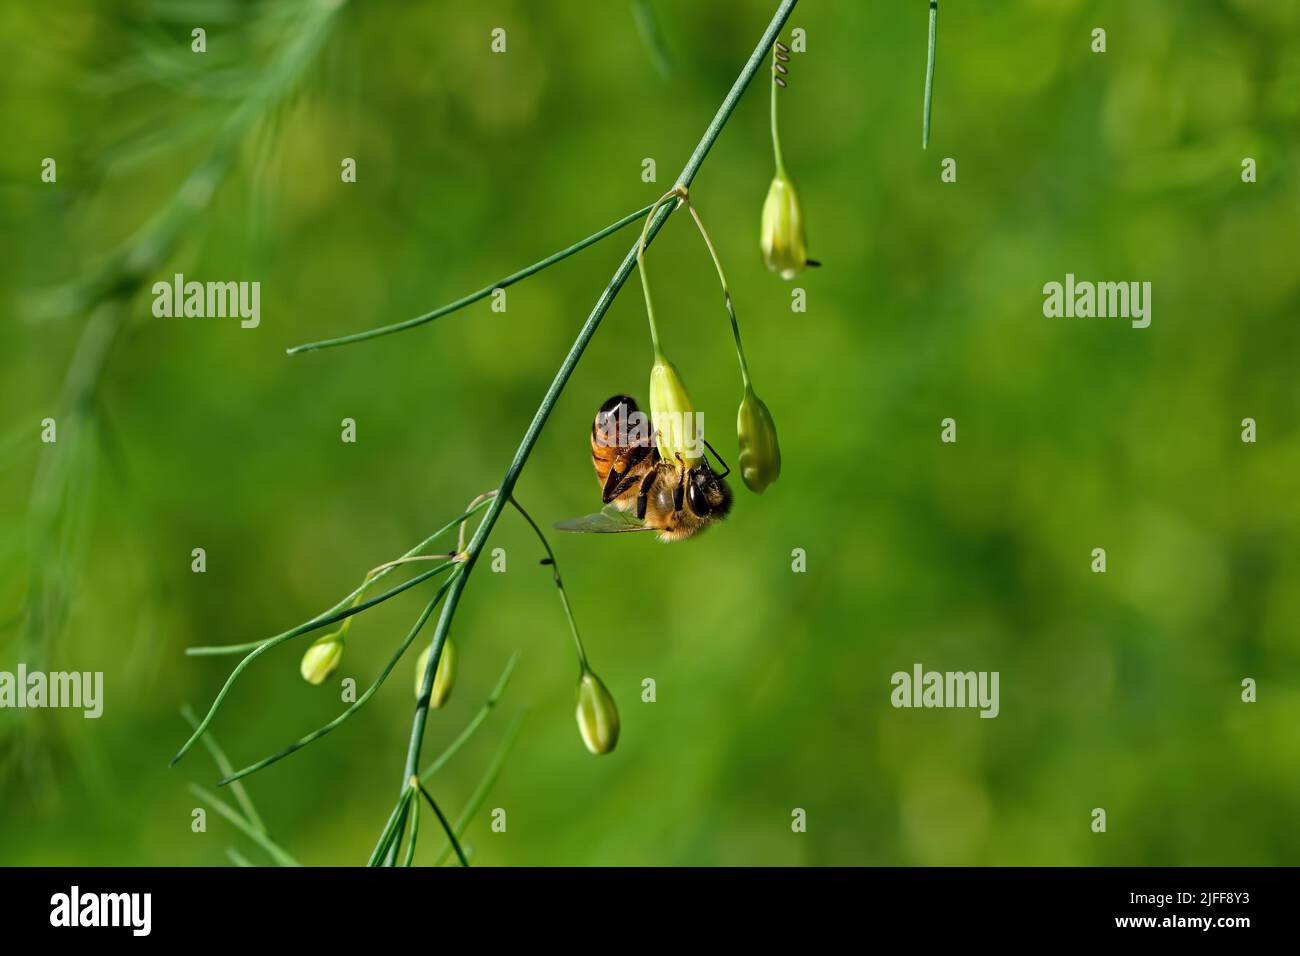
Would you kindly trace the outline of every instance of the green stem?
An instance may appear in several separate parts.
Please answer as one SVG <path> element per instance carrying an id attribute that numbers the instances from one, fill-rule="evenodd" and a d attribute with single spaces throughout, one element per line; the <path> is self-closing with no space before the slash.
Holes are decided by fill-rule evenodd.
<path id="1" fill-rule="evenodd" d="M 346 623 L 354 616 L 405 591 L 442 572 L 452 565 L 447 564 L 426 571 L 363 603 L 357 603 L 361 596 L 358 592 L 352 605 L 340 611 L 326 613 L 295 629 L 295 636 L 325 627 L 340 620 Z M 216 656 L 240 653 L 254 649 L 262 645 L 266 639 L 235 645 L 204 646 L 187 648 L 185 653 L 189 656 Z"/>
<path id="2" fill-rule="evenodd" d="M 929 16 L 927 62 L 924 94 L 923 117 L 923 149 L 928 148 L 930 134 L 932 97 L 936 50 L 937 16 L 937 0 L 929 0 Z"/>
<path id="3" fill-rule="evenodd" d="M 679 195 L 676 187 L 662 196 L 653 204 L 645 222 L 637 245 L 637 264 L 645 301 L 653 350 L 656 360 L 660 359 L 662 355 L 656 319 L 646 272 L 644 258 L 645 248 L 647 244 L 647 231 L 657 211 L 665 201 Z"/>
<path id="4" fill-rule="evenodd" d="M 495 489 L 476 496 L 467 508 L 467 510 L 476 509 L 480 506 L 485 505 L 491 498 L 497 494 Z M 462 556 L 465 552 L 465 529 L 466 521 L 462 521 L 459 527 L 457 537 L 457 554 Z"/>
<path id="5" fill-rule="evenodd" d="M 492 294 L 495 290 L 508 287 L 546 268 L 603 239 L 648 214 L 653 207 L 647 206 L 624 217 L 593 234 L 488 286 L 432 311 L 404 321 L 348 335 L 300 345 L 286 349 L 289 355 L 325 349 L 371 339 L 417 327 L 463 308 Z"/>
<path id="6" fill-rule="evenodd" d="M 412 785 L 417 787 L 435 813 L 463 867 L 469 867 L 469 863 L 458 840 L 455 832 L 432 796 L 420 781 L 418 777 L 413 777 L 411 781 Z"/>
<path id="7" fill-rule="evenodd" d="M 408 868 L 413 865 L 416 847 L 418 839 L 420 815 L 418 800 L 414 805 L 414 812 L 412 818 L 412 824 L 410 838 L 403 866 Z"/>
<path id="8" fill-rule="evenodd" d="M 229 774 L 217 784 L 221 786 L 233 783 L 279 761 L 321 738 L 339 727 L 362 708 L 384 683 L 412 643 L 447 590 L 451 580 L 442 585 L 419 616 L 406 637 L 378 677 L 356 701 L 334 719 L 274 754 L 236 772 Z"/>
<path id="9" fill-rule="evenodd" d="M 509 681 L 518 657 L 517 653 L 511 656 L 495 688 L 478 712 L 457 737 L 420 775 L 421 780 L 426 781 L 436 774 L 469 740 L 484 722 L 501 697 Z"/>
<path id="10" fill-rule="evenodd" d="M 417 770 L 429 709 L 428 693 L 447 633 L 478 558 L 521 474 L 547 420 L 586 348 L 636 264 L 640 247 L 639 242 L 625 257 L 603 290 L 546 392 L 494 496 L 467 549 L 464 570 L 455 577 L 438 621 L 424 681 L 424 692 L 417 703 L 401 783 L 403 790 Z M 688 188 L 736 108 L 743 93 L 764 63 L 767 53 L 795 7 L 797 0 L 782 0 L 775 14 L 677 179 L 677 185 Z M 652 242 L 675 208 L 669 204 L 647 219 L 646 242 Z"/>
<path id="11" fill-rule="evenodd" d="M 213 807 L 220 814 L 261 847 L 281 866 L 298 867 L 302 865 L 275 843 L 262 831 L 255 827 L 234 809 L 197 784 L 189 784 L 190 791 Z"/>
<path id="12" fill-rule="evenodd" d="M 518 713 L 507 729 L 505 736 L 489 767 L 458 818 L 454 828 L 458 838 L 463 835 L 469 824 L 482 806 L 504 767 L 507 758 L 517 738 L 527 710 Z M 439 866 L 444 862 L 451 848 L 446 848 L 436 857 L 433 866 Z"/>
<path id="13" fill-rule="evenodd" d="M 404 825 L 405 820 L 414 791 L 408 784 L 404 789 L 386 824 L 367 864 L 372 867 L 379 865 L 387 853 L 398 831 L 399 825 Z"/>
<path id="14" fill-rule="evenodd" d="M 776 81 L 776 74 L 774 70 L 771 83 L 770 112 L 771 135 L 777 175 L 784 175 L 785 171 L 783 161 L 783 155 L 779 138 L 778 115 L 778 85 Z"/>
<path id="15" fill-rule="evenodd" d="M 168 766 L 173 766 L 181 759 L 208 728 L 239 676 L 260 655 L 284 642 L 368 607 L 412 585 L 415 580 L 359 607 L 345 611 L 346 605 L 360 594 L 374 581 L 390 572 L 391 567 L 371 577 L 327 612 L 289 631 L 256 643 L 252 650 L 232 671 L 204 718 L 190 737 L 171 760 Z M 408 552 L 403 557 L 412 557 L 436 539 L 486 505 L 485 501 L 472 506 L 463 514 L 434 533 Z M 204 650 L 215 653 L 227 652 L 209 648 Z M 437 573 L 438 568 L 425 574 Z M 249 645 L 239 645 L 241 650 Z"/>
<path id="16" fill-rule="evenodd" d="M 560 573 L 555 555 L 544 533 L 532 518 L 512 496 L 511 503 L 535 532 L 547 554 L 546 562 L 551 566 L 553 575 L 576 648 L 580 667 L 580 674 L 585 673 L 589 670 L 587 658 Z"/>
<path id="17" fill-rule="evenodd" d="M 242 783 L 236 783 L 230 788 L 248 821 L 260 831 L 266 833 L 267 829 L 249 795 Z M 233 773 L 233 766 L 224 752 L 212 735 L 205 735 L 202 740 L 222 775 L 226 776 Z M 182 715 L 192 727 L 197 727 L 197 719 L 189 705 L 182 707 Z"/>
<path id="18" fill-rule="evenodd" d="M 727 280 L 715 247 L 696 209 L 689 199 L 686 199 L 687 208 L 697 226 L 715 265 L 724 296 L 724 303 L 729 317 L 735 343 L 743 384 L 746 390 L 751 390 L 751 383 L 737 319 L 732 298 Z"/>
<path id="19" fill-rule="evenodd" d="M 407 556 L 387 562 L 368 572 L 350 608 L 352 613 L 344 619 L 337 636 L 340 643 L 344 643 L 355 615 L 361 608 L 361 602 L 365 592 L 380 575 L 400 565 L 435 560 L 447 562 L 419 575 L 401 588 L 409 587 L 415 581 L 425 580 L 442 571 L 455 566 L 455 554 L 437 554 Z"/>

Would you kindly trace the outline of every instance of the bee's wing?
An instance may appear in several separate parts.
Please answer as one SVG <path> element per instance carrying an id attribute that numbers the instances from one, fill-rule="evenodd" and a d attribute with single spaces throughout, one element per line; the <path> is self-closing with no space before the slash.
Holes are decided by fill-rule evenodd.
<path id="1" fill-rule="evenodd" d="M 611 533 L 654 530 L 631 514 L 607 506 L 601 512 L 555 523 L 554 528 L 563 531 L 579 533 Z"/>

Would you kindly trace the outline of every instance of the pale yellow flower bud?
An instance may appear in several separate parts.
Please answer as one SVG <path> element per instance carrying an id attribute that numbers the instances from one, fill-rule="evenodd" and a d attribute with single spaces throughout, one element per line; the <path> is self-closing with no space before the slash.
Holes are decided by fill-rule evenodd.
<path id="1" fill-rule="evenodd" d="M 659 451 L 666 460 L 675 461 L 679 455 L 687 467 L 697 464 L 703 457 L 702 432 L 694 406 L 679 373 L 671 362 L 659 353 L 652 368 L 649 390 L 650 413 L 651 423 L 656 432 Z"/>
<path id="2" fill-rule="evenodd" d="M 444 639 L 444 643 L 431 689 L 430 704 L 433 708 L 440 708 L 446 703 L 453 688 L 456 674 L 456 651 L 453 643 L 449 637 Z M 422 653 L 416 665 L 415 678 L 415 693 L 417 700 L 422 689 L 424 676 L 433 649 L 431 644 Z"/>
<path id="3" fill-rule="evenodd" d="M 738 414 L 737 426 L 739 451 L 738 459 L 743 481 L 749 489 L 759 494 L 780 476 L 781 458 L 775 425 L 770 412 L 764 402 L 750 388 L 746 389 Z"/>
<path id="4" fill-rule="evenodd" d="M 787 280 L 792 279 L 808 265 L 804 223 L 800 204 L 794 184 L 784 169 L 779 169 L 771 184 L 763 206 L 761 220 L 761 248 L 766 267 Z"/>
<path id="5" fill-rule="evenodd" d="M 583 673 L 577 688 L 577 722 L 584 744 L 591 753 L 596 755 L 607 754 L 615 748 L 620 730 L 620 720 L 614 700 L 598 677 L 589 670 Z"/>
<path id="6" fill-rule="evenodd" d="M 303 655 L 300 666 L 301 675 L 308 682 L 314 685 L 319 685 L 333 673 L 341 661 L 344 647 L 343 631 L 339 631 L 325 635 L 314 642 Z"/>

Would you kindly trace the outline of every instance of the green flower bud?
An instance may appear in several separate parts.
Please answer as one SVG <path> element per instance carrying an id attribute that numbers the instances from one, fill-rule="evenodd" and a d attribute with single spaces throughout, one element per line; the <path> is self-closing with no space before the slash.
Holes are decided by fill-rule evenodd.
<path id="1" fill-rule="evenodd" d="M 449 698 L 454 685 L 456 668 L 456 653 L 454 644 L 449 637 L 444 639 L 444 643 L 431 690 L 430 703 L 433 708 L 441 708 Z M 418 699 L 422 689 L 424 676 L 433 648 L 431 644 L 422 653 L 417 663 L 415 677 L 415 694 Z"/>
<path id="2" fill-rule="evenodd" d="M 301 675 L 308 682 L 314 685 L 319 685 L 333 673 L 341 661 L 344 647 L 343 631 L 339 630 L 321 637 L 312 644 L 303 655 L 300 666 Z"/>
<path id="3" fill-rule="evenodd" d="M 614 749 L 618 739 L 620 727 L 619 717 L 614 700 L 598 677 L 587 669 L 582 675 L 577 688 L 577 721 L 584 744 L 591 753 L 596 755 L 607 754 Z"/>
<path id="4" fill-rule="evenodd" d="M 737 426 L 739 452 L 738 457 L 742 478 L 747 487 L 755 493 L 761 493 L 780 476 L 781 456 L 774 421 L 765 403 L 753 392 L 752 388 L 747 387 L 738 411 Z"/>
<path id="5" fill-rule="evenodd" d="M 697 414 L 680 375 L 673 364 L 661 354 L 657 354 L 651 373 L 649 391 L 651 425 L 655 430 L 660 454 L 669 461 L 675 461 L 678 454 L 689 468 L 702 459 L 702 435 L 697 427 Z"/>
<path id="6" fill-rule="evenodd" d="M 809 264 L 806 252 L 805 231 L 801 208 L 793 182 L 783 169 L 779 169 L 769 189 L 762 211 L 761 222 L 761 248 L 766 267 L 787 280 L 792 279 Z"/>

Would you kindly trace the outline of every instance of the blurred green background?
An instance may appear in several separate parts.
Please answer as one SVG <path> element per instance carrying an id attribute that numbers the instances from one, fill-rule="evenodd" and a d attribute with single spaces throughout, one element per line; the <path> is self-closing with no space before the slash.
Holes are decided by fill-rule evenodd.
<path id="1" fill-rule="evenodd" d="M 742 101 L 691 190 L 728 268 L 756 384 L 780 427 L 784 474 L 761 498 L 739 486 L 733 517 L 698 540 L 666 547 L 645 536 L 552 536 L 592 661 L 620 703 L 624 736 L 611 757 L 588 756 L 573 725 L 574 660 L 559 603 L 530 531 L 508 512 L 491 540 L 509 556 L 504 575 L 480 562 L 455 621 L 461 673 L 451 703 L 430 720 L 427 757 L 456 737 L 516 650 L 520 664 L 499 709 L 431 786 L 450 814 L 461 811 L 519 708 L 529 712 L 495 789 L 466 836 L 480 864 L 1293 864 L 1300 862 L 1299 433 L 1297 429 L 1300 5 L 1262 0 L 943 2 L 931 148 L 919 148 L 926 3 L 801 3 L 790 22 L 807 33 L 781 106 L 784 156 L 802 191 L 811 254 L 826 265 L 787 284 L 762 269 L 758 217 L 772 168 L 764 74 Z M 166 762 L 188 733 L 178 709 L 207 707 L 235 659 L 184 657 L 185 646 L 265 638 L 321 611 L 497 483 L 575 333 L 635 236 L 631 229 L 509 290 L 506 314 L 485 302 L 402 336 L 289 359 L 285 346 L 411 317 L 486 284 L 651 201 L 670 186 L 777 6 L 775 2 L 651 1 L 671 63 L 663 74 L 628 2 L 347 3 L 331 20 L 292 95 L 237 137 L 216 192 L 113 313 L 111 285 L 87 286 L 213 152 L 230 115 L 252 104 L 273 60 L 301 40 L 306 3 L 76 3 L 4 4 L 0 380 L 0 665 L 105 671 L 105 714 L 0 711 L 0 864 L 225 864 L 227 846 L 266 859 L 217 815 L 192 834 L 189 783 L 218 777 L 202 748 L 169 771 Z M 276 840 L 306 864 L 364 863 L 395 799 L 411 720 L 414 650 L 366 709 L 329 737 L 250 779 L 249 788 Z M 543 525 L 597 508 L 586 437 L 595 408 L 615 391 L 644 397 L 651 355 L 636 277 L 613 305 L 543 433 L 516 493 Z M 728 459 L 740 387 L 715 275 L 688 218 L 674 216 L 652 249 L 649 268 L 665 342 Z M 233 691 L 213 730 L 238 766 L 275 751 L 340 711 L 337 680 L 311 688 L 297 674 L 303 638 L 258 660 Z M 245 331 L 233 320 L 153 319 L 148 285 L 178 271 L 192 279 L 260 280 L 262 326 Z M 1001 716 L 891 708 L 889 675 L 919 662 L 932 669 L 1000 671 Z M 1153 282 L 1152 324 L 1043 318 L 1041 286 L 1065 277 Z M 420 588 L 357 618 L 339 676 L 370 683 L 423 604 Z M 191 27 L 207 27 L 208 54 L 189 52 Z M 38 441 L 45 416 L 60 420 L 58 444 Z M 58 184 L 38 181 L 44 156 L 58 158 Z M 939 443 L 942 418 L 957 419 L 958 443 Z M 1107 548 L 1109 572 L 1090 573 L 1092 548 Z M 1092 807 L 1108 810 L 1108 833 L 1089 831 Z M 939 182 L 942 158 L 958 159 L 958 182 Z M 358 182 L 340 183 L 341 158 L 357 159 Z M 791 285 L 807 290 L 807 313 L 791 313 Z M 1240 442 L 1242 418 L 1257 419 L 1259 443 Z M 489 832 L 492 807 L 507 809 L 507 833 Z M 507 53 L 488 51 L 493 27 L 507 29 Z M 1258 703 L 1240 702 L 1242 678 L 1258 681 Z M 1240 182 L 1245 156 L 1258 160 L 1258 183 Z M 357 443 L 339 441 L 342 418 L 357 420 Z M 440 848 L 427 818 L 421 863 Z M 791 573 L 791 549 L 806 549 L 807 573 Z M 207 549 L 207 573 L 190 572 L 194 547 Z M 1097 26 L 1109 31 L 1106 54 L 1089 51 Z M 807 833 L 791 833 L 792 809 L 807 810 Z M 641 182 L 643 158 L 656 159 L 658 183 Z M 657 702 L 640 702 L 643 678 L 657 680 Z"/>

